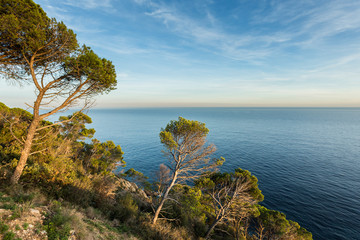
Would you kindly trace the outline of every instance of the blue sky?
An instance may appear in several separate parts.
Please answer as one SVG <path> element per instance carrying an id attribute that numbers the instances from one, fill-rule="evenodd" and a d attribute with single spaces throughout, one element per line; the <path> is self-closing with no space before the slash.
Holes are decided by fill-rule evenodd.
<path id="1" fill-rule="evenodd" d="M 107 95 L 98 96 L 96 107 L 125 107 L 224 106 L 293 107 L 308 106 L 314 107 L 331 106 L 360 107 L 360 0 L 304 0 L 300 1 L 230 0 L 101 0 L 34 0 L 52 17 L 63 22 L 77 33 L 78 40 L 94 49 L 97 54 L 113 61 L 117 71 L 118 85 L 116 90 Z M 1 82 L 0 87 L 1 101 L 11 106 L 25 107 L 24 102 L 33 102 L 33 91 L 31 86 L 18 87 Z"/>

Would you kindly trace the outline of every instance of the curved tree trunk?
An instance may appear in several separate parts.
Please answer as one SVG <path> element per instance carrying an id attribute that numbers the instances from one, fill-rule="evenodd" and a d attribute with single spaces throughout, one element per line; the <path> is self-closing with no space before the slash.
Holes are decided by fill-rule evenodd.
<path id="1" fill-rule="evenodd" d="M 29 126 L 26 138 L 22 152 L 16 168 L 10 180 L 11 185 L 17 184 L 19 180 L 25 166 L 28 158 L 31 153 L 31 149 L 33 140 L 38 126 L 41 119 L 42 119 L 39 115 L 39 111 L 41 103 L 45 93 L 45 91 L 39 87 L 38 88 L 39 92 L 37 96 L 35 103 L 34 101 L 33 114 L 33 119 Z M 34 82 L 38 87 L 38 83 L 34 72 L 33 65 L 33 58 L 32 58 L 30 64 L 30 66 L 31 74 Z"/>
<path id="2" fill-rule="evenodd" d="M 155 212 L 155 215 L 153 220 L 153 224 L 155 224 L 157 220 L 164 203 L 167 199 L 169 193 L 171 189 L 174 185 L 176 181 L 177 177 L 177 173 L 175 173 L 172 180 L 170 184 L 166 190 L 162 198 L 160 203 Z"/>
<path id="3" fill-rule="evenodd" d="M 24 147 L 21 153 L 21 155 L 16 168 L 10 180 L 11 184 L 17 184 L 19 180 L 31 151 L 32 142 L 38 125 L 40 120 L 36 118 L 34 118 L 29 127 L 25 142 L 24 143 Z"/>
<path id="4" fill-rule="evenodd" d="M 206 239 L 208 239 L 209 238 L 211 233 L 215 227 L 220 221 L 222 218 L 218 218 L 216 219 L 215 220 L 213 224 L 212 224 L 206 233 L 205 238 Z"/>

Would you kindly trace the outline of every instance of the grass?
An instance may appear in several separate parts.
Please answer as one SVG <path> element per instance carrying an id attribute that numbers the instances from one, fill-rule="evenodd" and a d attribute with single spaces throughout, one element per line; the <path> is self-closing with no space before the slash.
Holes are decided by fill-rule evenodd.
<path id="1" fill-rule="evenodd" d="M 9 226 L 2 222 L 0 222 L 0 234 L 3 234 L 8 231 L 9 227 Z"/>
<path id="2" fill-rule="evenodd" d="M 12 216 L 8 219 L 13 220 L 22 217 L 23 213 L 27 212 L 32 206 L 33 208 L 33 201 L 36 195 L 35 193 L 26 193 L 21 190 L 15 193 L 10 191 L 10 196 L 5 196 L 5 193 L 1 192 L 0 193 L 0 208 L 13 211 L 12 212 Z"/>
<path id="3" fill-rule="evenodd" d="M 24 230 L 27 230 L 29 226 L 29 224 L 27 223 L 23 223 L 22 227 L 23 227 Z"/>
<path id="4" fill-rule="evenodd" d="M 2 222 L 0 222 L 0 234 L 3 234 L 3 238 L 1 239 L 6 240 L 22 240 L 19 238 L 15 238 L 15 233 L 13 233 L 13 232 L 9 230 L 9 226 Z M 16 227 L 17 227 L 21 228 L 17 225 Z"/>
<path id="5" fill-rule="evenodd" d="M 104 227 L 100 224 L 94 221 L 88 219 L 84 219 L 83 221 L 98 229 L 100 233 L 103 233 L 104 231 Z"/>
<path id="6" fill-rule="evenodd" d="M 62 208 L 60 202 L 54 201 L 52 204 L 51 211 L 46 217 L 43 223 L 44 223 L 44 230 L 46 230 L 48 235 L 48 239 L 50 240 L 67 239 L 70 235 L 72 216 L 68 214 L 65 213 Z"/>
<path id="7" fill-rule="evenodd" d="M 6 203 L 2 205 L 1 208 L 8 210 L 15 210 L 16 206 L 16 204 L 14 203 Z"/>
<path id="8" fill-rule="evenodd" d="M 0 196 L 0 202 L 8 202 L 12 199 L 10 197 L 6 197 Z"/>

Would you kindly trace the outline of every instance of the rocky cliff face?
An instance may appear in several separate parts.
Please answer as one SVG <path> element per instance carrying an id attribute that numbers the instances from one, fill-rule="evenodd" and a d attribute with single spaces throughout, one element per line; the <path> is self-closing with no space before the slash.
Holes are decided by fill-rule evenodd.
<path id="1" fill-rule="evenodd" d="M 150 202 L 150 199 L 145 192 L 134 183 L 122 178 L 119 178 L 119 188 L 123 191 L 128 192 L 134 195 L 137 195 L 142 200 L 148 202 Z"/>

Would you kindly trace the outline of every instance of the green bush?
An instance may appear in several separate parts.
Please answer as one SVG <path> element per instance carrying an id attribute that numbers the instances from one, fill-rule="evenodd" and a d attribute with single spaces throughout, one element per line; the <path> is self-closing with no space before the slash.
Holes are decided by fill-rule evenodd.
<path id="1" fill-rule="evenodd" d="M 29 226 L 29 224 L 27 223 L 25 223 L 22 225 L 24 230 L 27 230 Z"/>
<path id="2" fill-rule="evenodd" d="M 15 238 L 15 234 L 13 232 L 9 231 L 10 232 L 6 232 L 3 237 L 3 240 L 14 240 Z"/>
<path id="3" fill-rule="evenodd" d="M 66 240 L 68 239 L 70 235 L 72 216 L 65 214 L 62 210 L 61 204 L 59 202 L 55 201 L 54 201 L 51 213 L 47 215 L 44 221 L 44 227 L 47 232 L 49 240 Z"/>
<path id="4" fill-rule="evenodd" d="M 4 209 L 11 210 L 15 210 L 16 206 L 14 203 L 5 203 L 7 204 L 3 204 L 1 207 Z"/>
<path id="5" fill-rule="evenodd" d="M 0 222 L 0 234 L 4 234 L 9 228 L 9 226 L 2 222 Z"/>
<path id="6" fill-rule="evenodd" d="M 124 222 L 129 220 L 129 219 L 137 216 L 139 207 L 137 203 L 129 193 L 126 194 L 122 196 L 118 196 L 117 200 L 117 204 L 114 209 L 112 214 L 112 218 L 114 218 L 119 219 L 119 220 Z"/>
<path id="7" fill-rule="evenodd" d="M 33 200 L 35 196 L 35 193 L 18 193 L 13 196 L 13 200 L 17 203 L 22 203 L 34 201 Z"/>

